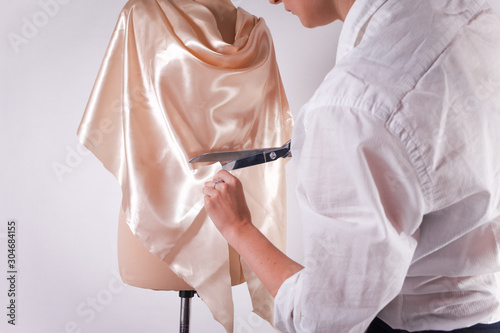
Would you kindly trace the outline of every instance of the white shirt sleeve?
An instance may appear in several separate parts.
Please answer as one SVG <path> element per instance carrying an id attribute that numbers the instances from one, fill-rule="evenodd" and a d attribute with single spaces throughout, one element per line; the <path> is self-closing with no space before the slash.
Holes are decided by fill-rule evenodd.
<path id="1" fill-rule="evenodd" d="M 418 241 L 418 231 L 425 209 L 425 201 L 419 178 L 413 165 L 418 152 L 408 150 L 404 143 L 408 136 L 404 133 L 393 134 L 390 126 L 366 111 L 332 105 L 314 105 L 310 103 L 304 107 L 297 118 L 292 141 L 294 160 L 297 166 L 297 193 L 304 233 L 305 269 L 286 280 L 278 291 L 275 302 L 275 326 L 283 332 L 364 332 L 377 313 L 399 293 Z"/>

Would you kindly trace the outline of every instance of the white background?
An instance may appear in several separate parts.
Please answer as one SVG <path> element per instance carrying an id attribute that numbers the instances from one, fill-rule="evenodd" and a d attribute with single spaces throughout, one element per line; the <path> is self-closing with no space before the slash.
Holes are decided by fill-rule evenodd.
<path id="1" fill-rule="evenodd" d="M 80 153 L 76 132 L 117 18 L 126 0 L 59 0 L 59 6 L 45 13 L 41 3 L 52 3 L 57 0 L 29 0 L 3 1 L 0 27 L 0 332 L 32 333 L 90 332 L 95 333 L 178 332 L 179 298 L 176 292 L 154 291 L 124 285 L 118 277 L 116 243 L 118 210 L 121 200 L 121 191 L 115 180 L 93 155 Z M 283 6 L 271 6 L 264 0 L 235 0 L 240 6 L 265 19 L 272 32 L 281 73 L 292 111 L 296 113 L 312 94 L 334 62 L 337 42 L 341 26 L 340 22 L 312 30 L 303 28 L 297 18 L 284 11 Z M 7 325 L 8 286 L 7 281 L 7 222 L 12 219 L 17 220 L 17 247 L 16 326 Z M 235 333 L 274 332 L 271 326 L 252 313 L 246 285 L 233 287 L 235 306 Z M 300 223 L 294 197 L 294 162 L 288 164 L 288 255 L 301 262 Z M 191 332 L 224 332 L 200 299 L 195 297 L 192 304 Z M 68 166 L 71 171 L 58 176 L 52 166 L 59 163 Z M 15 34 L 26 40 L 16 46 L 9 41 L 9 35 Z M 500 0 L 489 0 L 495 10 L 500 13 Z M 37 23 L 36 29 L 26 30 L 27 22 Z"/>

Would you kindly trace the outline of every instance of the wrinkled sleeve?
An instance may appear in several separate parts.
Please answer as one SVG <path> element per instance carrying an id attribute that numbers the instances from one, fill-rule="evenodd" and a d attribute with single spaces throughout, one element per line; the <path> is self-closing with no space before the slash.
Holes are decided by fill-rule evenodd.
<path id="1" fill-rule="evenodd" d="M 334 106 L 305 106 L 297 117 L 293 139 L 294 149 L 293 154 L 297 169 L 297 193 L 303 227 L 305 268 L 285 281 L 277 293 L 275 303 L 275 325 L 281 332 L 363 332 L 379 311 L 399 293 L 407 272 L 418 241 L 418 231 L 426 206 L 421 184 L 421 170 L 414 166 L 419 157 L 418 148 L 411 149 L 411 136 L 389 120 L 380 119 L 365 111 Z"/>

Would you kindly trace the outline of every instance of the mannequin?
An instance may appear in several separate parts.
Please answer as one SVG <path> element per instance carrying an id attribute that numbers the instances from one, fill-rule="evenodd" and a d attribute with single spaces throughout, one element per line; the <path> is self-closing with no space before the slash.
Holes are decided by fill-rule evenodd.
<path id="1" fill-rule="evenodd" d="M 272 323 L 273 299 L 248 266 L 227 243 L 209 218 L 203 206 L 203 185 L 221 168 L 220 163 L 191 165 L 187 162 L 196 155 L 207 152 L 249 149 L 278 146 L 290 140 L 292 123 L 291 115 L 276 61 L 271 35 L 264 21 L 240 8 L 235 8 L 229 0 L 129 0 L 120 14 L 77 133 L 81 141 L 103 164 L 120 184 L 123 194 L 119 218 L 118 239 L 118 262 L 123 281 L 132 286 L 156 290 L 195 290 L 215 317 L 229 332 L 233 332 L 234 310 L 231 287 L 246 281 L 255 313 Z M 259 229 L 280 248 L 285 249 L 286 213 L 285 162 L 277 161 L 271 164 L 236 170 L 234 174 L 247 183 L 247 197 Z"/>
<path id="2" fill-rule="evenodd" d="M 144 245 L 135 237 L 127 224 L 122 210 L 120 210 L 120 216 L 118 224 L 118 262 L 121 276 L 124 283 L 137 287 L 156 290 L 168 290 L 172 291 L 189 290 L 193 290 L 193 288 L 180 278 L 169 268 L 167 264 L 148 251 Z M 210 10 L 216 19 L 218 28 L 224 41 L 229 44 L 234 43 L 236 18 L 236 9 L 230 0 L 192 0 L 202 4 Z M 229 247 L 229 260 L 231 281 L 231 285 L 234 286 L 245 282 L 241 268 L 239 256 L 235 250 Z"/>
<path id="3" fill-rule="evenodd" d="M 167 264 L 148 251 L 144 245 L 133 234 L 126 222 L 122 210 L 120 210 L 120 216 L 118 226 L 118 261 L 120 274 L 124 283 L 136 287 L 157 290 L 167 290 L 171 291 L 190 290 L 194 289 L 180 278 L 169 268 Z M 229 246 L 229 260 L 231 281 L 231 285 L 234 286 L 245 282 L 241 269 L 239 254 Z"/>

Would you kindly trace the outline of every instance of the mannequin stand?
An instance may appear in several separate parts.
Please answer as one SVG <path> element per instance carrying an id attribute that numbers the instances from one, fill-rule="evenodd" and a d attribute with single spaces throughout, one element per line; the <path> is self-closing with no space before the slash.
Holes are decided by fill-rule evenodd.
<path id="1" fill-rule="evenodd" d="M 182 290 L 178 292 L 181 299 L 180 318 L 180 333 L 189 333 L 190 311 L 191 299 L 194 295 L 196 292 L 193 290 Z"/>

